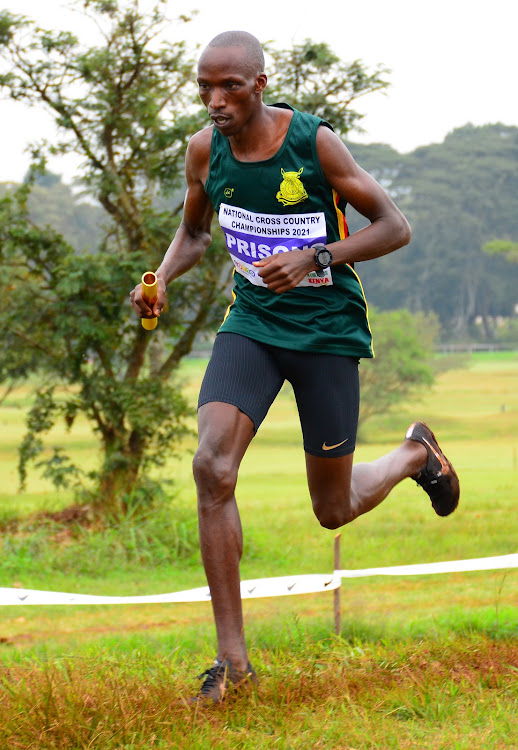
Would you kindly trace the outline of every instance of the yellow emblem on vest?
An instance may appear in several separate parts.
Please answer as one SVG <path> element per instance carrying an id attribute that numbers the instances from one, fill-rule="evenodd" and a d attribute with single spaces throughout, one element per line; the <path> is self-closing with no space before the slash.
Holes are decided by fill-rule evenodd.
<path id="1" fill-rule="evenodd" d="M 308 196 L 303 184 L 299 178 L 302 173 L 304 168 L 302 166 L 296 173 L 295 171 L 287 172 L 281 167 L 281 173 L 283 177 L 279 190 L 276 195 L 277 200 L 285 206 L 290 205 L 294 205 L 305 200 Z"/>

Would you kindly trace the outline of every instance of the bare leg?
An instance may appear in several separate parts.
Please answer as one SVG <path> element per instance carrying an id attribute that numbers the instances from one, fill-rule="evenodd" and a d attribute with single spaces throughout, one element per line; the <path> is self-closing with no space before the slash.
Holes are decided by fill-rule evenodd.
<path id="1" fill-rule="evenodd" d="M 199 410 L 199 447 L 193 462 L 193 471 L 197 488 L 201 553 L 210 590 L 217 634 L 218 648 L 217 658 L 221 661 L 228 658 L 237 669 L 246 670 L 248 662 L 244 633 L 240 588 L 239 565 L 243 548 L 242 529 L 235 496 L 235 490 L 240 462 L 254 435 L 254 429 L 251 420 L 234 406 L 219 402 L 204 404 Z"/>
<path id="2" fill-rule="evenodd" d="M 395 486 L 405 478 L 416 475 L 426 463 L 427 452 L 424 446 L 416 442 L 404 441 L 397 449 L 372 462 L 353 465 L 353 454 L 337 458 L 323 458 L 306 454 L 306 463 L 309 488 L 315 514 L 324 527 L 334 529 L 346 524 L 380 504 Z"/>

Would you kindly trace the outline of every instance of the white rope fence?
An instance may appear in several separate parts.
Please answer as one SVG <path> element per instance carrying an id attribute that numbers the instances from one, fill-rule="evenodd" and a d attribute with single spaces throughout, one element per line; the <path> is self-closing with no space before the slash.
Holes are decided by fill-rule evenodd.
<path id="1" fill-rule="evenodd" d="M 499 556 L 453 561 L 356 570 L 337 569 L 331 574 L 320 574 L 298 575 L 247 580 L 241 582 L 241 594 L 243 599 L 317 593 L 339 589 L 342 579 L 378 576 L 400 576 L 451 573 L 518 568 L 518 553 Z M 0 606 L 27 605 L 74 605 L 121 604 L 182 603 L 210 601 L 210 592 L 208 586 L 173 593 L 143 596 L 103 596 L 14 588 L 0 588 Z"/>

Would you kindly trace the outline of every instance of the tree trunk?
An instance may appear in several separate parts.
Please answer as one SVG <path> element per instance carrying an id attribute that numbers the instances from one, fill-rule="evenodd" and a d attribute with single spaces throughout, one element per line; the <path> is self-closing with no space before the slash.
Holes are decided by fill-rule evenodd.
<path id="1" fill-rule="evenodd" d="M 104 517 L 108 515 L 120 516 L 127 513 L 140 476 L 140 471 L 144 453 L 143 441 L 133 432 L 125 445 L 115 444 L 104 445 L 104 461 L 100 473 L 98 485 L 92 505 L 95 511 Z"/>

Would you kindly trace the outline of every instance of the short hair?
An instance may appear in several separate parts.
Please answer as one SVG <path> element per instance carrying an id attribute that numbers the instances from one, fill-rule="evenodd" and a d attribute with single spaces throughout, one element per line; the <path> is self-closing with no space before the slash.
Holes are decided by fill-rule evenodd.
<path id="1" fill-rule="evenodd" d="M 256 75 L 264 71 L 265 65 L 264 55 L 262 46 L 258 39 L 248 32 L 235 30 L 221 33 L 210 41 L 207 47 L 230 47 L 239 46 L 243 47 L 246 53 L 246 66 L 251 74 Z"/>

